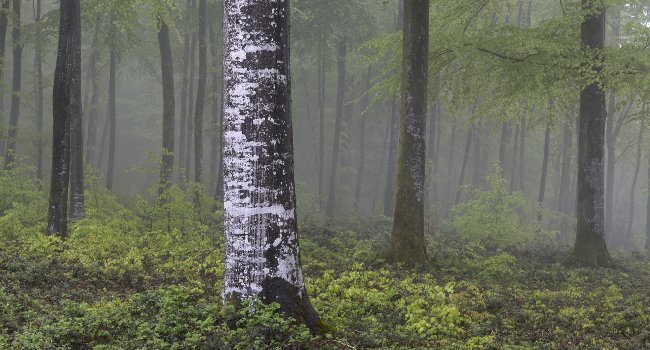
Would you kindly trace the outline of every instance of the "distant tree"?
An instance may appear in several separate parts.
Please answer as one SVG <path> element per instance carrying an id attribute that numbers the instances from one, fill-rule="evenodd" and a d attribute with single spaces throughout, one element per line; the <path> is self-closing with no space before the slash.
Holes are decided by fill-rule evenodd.
<path id="1" fill-rule="evenodd" d="M 16 142 L 19 114 L 20 116 L 20 97 L 22 70 L 22 51 L 23 45 L 21 37 L 21 0 L 13 0 L 13 12 L 12 16 L 13 22 L 12 38 L 13 52 L 13 68 L 12 91 L 10 121 L 8 130 L 7 145 L 5 151 L 5 169 L 11 169 L 15 166 L 16 154 Z"/>
<path id="2" fill-rule="evenodd" d="M 427 103 L 429 20 L 429 0 L 404 0 L 403 53 L 401 99 L 401 113 L 397 168 L 397 182 L 394 221 L 389 254 L 392 259 L 408 263 L 423 263 L 427 261 L 424 233 L 425 150 Z"/>
<path id="3" fill-rule="evenodd" d="M 604 202 L 604 167 L 603 163 L 605 122 L 606 117 L 605 94 L 598 81 L 593 81 L 580 92 L 580 106 L 578 138 L 578 170 L 577 209 L 577 224 L 576 237 L 572 255 L 577 263 L 592 266 L 611 266 L 611 260 L 605 239 Z M 605 9 L 594 0 L 582 0 L 582 9 L 586 14 L 581 26 L 581 39 L 585 49 L 594 54 L 596 58 L 591 69 L 596 77 L 602 72 L 598 61 L 602 59 L 600 52 L 604 46 L 605 28 Z"/>
<path id="4" fill-rule="evenodd" d="M 174 131 L 175 109 L 173 62 L 172 52 L 169 33 L 169 27 L 166 21 L 163 9 L 156 12 L 156 24 L 158 28 L 158 42 L 160 54 L 163 98 L 162 156 L 162 160 L 160 172 L 160 193 L 171 183 L 173 171 L 174 155 Z"/>
<path id="5" fill-rule="evenodd" d="M 194 182 L 201 183 L 203 179 L 203 118 L 205 102 L 205 96 L 207 73 L 207 19 L 206 0 L 199 0 L 199 27 L 198 34 L 199 56 L 198 81 L 194 122 L 194 153 L 195 157 L 194 162 L 195 169 L 194 171 Z"/>
<path id="6" fill-rule="evenodd" d="M 224 203 L 225 263 L 223 301 L 260 297 L 264 303 L 277 302 L 284 313 L 304 322 L 314 331 L 321 322 L 310 303 L 305 289 L 299 255 L 294 176 L 289 65 L 289 1 L 239 0 L 225 0 L 224 5 L 224 126 L 223 134 L 225 199 Z"/>
<path id="7" fill-rule="evenodd" d="M 8 14 L 9 10 L 10 0 L 1 0 L 0 3 L 0 78 L 2 78 L 4 73 L 5 53 L 6 34 L 8 23 Z M 3 102 L 4 94 L 1 88 L 0 91 L 0 122 L 4 125 L 4 107 Z M 0 142 L 0 154 L 4 154 L 5 148 L 5 141 L 4 137 Z"/>
<path id="8" fill-rule="evenodd" d="M 42 55 L 43 46 L 38 37 L 35 45 L 34 66 L 34 80 L 36 104 L 36 124 L 38 136 L 36 141 L 37 153 L 37 164 L 36 175 L 39 182 L 39 186 L 42 186 L 43 178 L 43 150 L 44 144 L 42 135 L 43 131 L 44 105 L 43 86 Z M 34 4 L 34 17 L 35 23 L 39 24 L 41 21 L 41 13 L 42 11 L 41 0 L 37 0 Z M 0 69 L 0 77 L 1 75 L 1 67 Z"/>
<path id="9" fill-rule="evenodd" d="M 67 236 L 67 209 L 70 159 L 70 121 L 74 118 L 81 115 L 81 27 L 80 0 L 61 1 L 60 8 L 60 19 L 58 47 L 53 89 L 53 131 L 52 164 L 48 217 L 47 234 L 57 234 L 63 237 Z"/>

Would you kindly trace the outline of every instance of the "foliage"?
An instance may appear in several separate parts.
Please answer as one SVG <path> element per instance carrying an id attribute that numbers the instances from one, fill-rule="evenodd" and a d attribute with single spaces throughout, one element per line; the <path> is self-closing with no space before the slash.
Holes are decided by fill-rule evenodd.
<path id="1" fill-rule="evenodd" d="M 539 210 L 539 206 L 529 202 L 521 192 L 510 193 L 506 187 L 506 182 L 499 167 L 495 166 L 492 172 L 486 179 L 488 189 L 474 189 L 474 198 L 455 207 L 452 222 L 453 227 L 458 233 L 464 243 L 479 243 L 491 250 L 500 249 L 544 247 L 550 243 L 550 236 L 535 218 Z"/>

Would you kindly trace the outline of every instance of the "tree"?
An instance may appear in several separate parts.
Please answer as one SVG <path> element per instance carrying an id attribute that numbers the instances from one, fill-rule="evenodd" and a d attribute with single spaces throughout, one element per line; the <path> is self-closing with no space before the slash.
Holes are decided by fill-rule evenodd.
<path id="1" fill-rule="evenodd" d="M 70 121 L 76 116 L 81 116 L 81 25 L 80 0 L 61 1 L 60 8 L 60 22 L 58 47 L 53 89 L 53 131 L 52 164 L 47 230 L 47 234 L 57 234 L 64 238 L 67 234 L 67 210 L 70 156 Z"/>
<path id="2" fill-rule="evenodd" d="M 299 254 L 294 177 L 289 66 L 289 0 L 268 1 L 225 0 L 224 5 L 224 127 L 223 133 L 225 198 L 224 202 L 225 264 L 223 297 L 225 301 L 259 297 L 265 303 L 277 302 L 284 313 L 306 323 L 312 330 L 317 330 L 321 321 L 309 302 L 304 285 Z"/>
<path id="3" fill-rule="evenodd" d="M 207 43 L 206 0 L 199 0 L 199 31 L 198 35 L 199 45 L 199 55 L 198 82 L 195 111 L 194 132 L 194 147 L 195 162 L 194 181 L 201 184 L 203 177 L 202 173 L 203 169 L 203 119 L 205 100 L 205 96 L 207 73 Z"/>
<path id="4" fill-rule="evenodd" d="M 163 117 L 162 140 L 162 160 L 160 172 L 160 186 L 159 191 L 162 192 L 171 182 L 173 172 L 174 152 L 174 130 L 175 108 L 173 65 L 173 61 L 169 33 L 169 28 L 162 13 L 158 13 L 156 18 L 158 29 L 158 43 L 160 52 L 163 98 Z"/>
<path id="5" fill-rule="evenodd" d="M 404 0 L 403 52 L 400 126 L 397 167 L 397 182 L 394 221 L 389 255 L 392 259 L 409 263 L 423 263 L 428 261 L 424 237 L 424 221 L 425 151 L 427 104 L 428 46 L 429 20 L 429 0 Z"/>
<path id="6" fill-rule="evenodd" d="M 37 149 L 37 164 L 36 175 L 39 182 L 39 186 L 42 186 L 43 178 L 43 140 L 42 136 L 43 130 L 43 119 L 44 113 L 43 102 L 44 98 L 43 93 L 43 82 L 42 59 L 42 45 L 38 37 L 35 45 L 34 70 L 34 83 L 36 91 L 36 123 L 38 135 L 36 143 Z M 34 17 L 35 23 L 39 24 L 41 20 L 41 0 L 37 0 L 34 5 Z"/>
<path id="7" fill-rule="evenodd" d="M 13 28 L 12 33 L 13 55 L 13 71 L 12 94 L 11 104 L 10 121 L 8 132 L 7 145 L 5 152 L 5 169 L 13 169 L 15 165 L 16 155 L 16 142 L 19 114 L 20 116 L 20 97 L 22 69 L 22 60 L 21 23 L 20 19 L 21 15 L 21 9 L 20 0 L 13 0 Z"/>
<path id="8" fill-rule="evenodd" d="M 577 203 L 577 224 L 576 237 L 572 257 L 577 263 L 592 266 L 611 266 L 611 259 L 605 242 L 604 201 L 604 168 L 603 164 L 605 123 L 606 117 L 605 94 L 598 81 L 592 81 L 580 92 L 580 105 L 578 139 L 578 176 Z M 600 52 L 604 46 L 605 26 L 605 9 L 591 0 L 582 0 L 582 7 L 586 14 L 581 26 L 581 40 L 586 50 L 594 55 L 595 59 L 591 68 L 595 76 L 599 76 L 601 71 L 599 63 L 602 59 Z"/>

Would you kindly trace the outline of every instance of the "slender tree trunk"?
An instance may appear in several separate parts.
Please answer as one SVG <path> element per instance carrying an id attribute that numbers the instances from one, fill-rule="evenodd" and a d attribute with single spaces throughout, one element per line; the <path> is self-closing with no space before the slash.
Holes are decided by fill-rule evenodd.
<path id="1" fill-rule="evenodd" d="M 39 188 L 42 188 L 43 178 L 43 149 L 44 145 L 43 140 L 43 126 L 44 110 L 43 83 L 42 60 L 42 51 L 41 42 L 37 41 L 35 45 L 35 70 L 34 68 L 35 80 L 34 84 L 36 90 L 35 94 L 36 100 L 36 116 L 37 138 L 36 144 L 37 150 L 37 165 L 36 174 L 39 184 Z M 36 0 L 35 7 L 35 22 L 38 23 L 41 21 L 41 0 Z"/>
<path id="2" fill-rule="evenodd" d="M 69 177 L 70 195 L 69 199 L 70 219 L 74 221 L 82 219 L 85 215 L 84 200 L 84 173 L 83 150 L 84 146 L 83 139 L 83 131 L 82 110 L 81 106 L 79 113 L 75 113 L 71 114 L 69 123 L 70 129 L 70 173 Z M 81 73 L 79 73 L 78 79 L 81 79 Z"/>
<path id="3" fill-rule="evenodd" d="M 340 137 L 342 125 L 344 101 L 345 96 L 346 68 L 346 44 L 345 39 L 341 39 L 338 45 L 338 84 L 337 91 L 336 114 L 334 134 L 332 159 L 332 163 L 330 175 L 329 192 L 326 210 L 327 217 L 333 217 L 337 204 L 336 195 L 338 171 L 338 163 L 340 144 Z"/>
<path id="4" fill-rule="evenodd" d="M 521 118 L 521 125 L 519 139 L 520 144 L 519 149 L 518 155 L 519 157 L 517 175 L 517 183 L 519 188 L 522 192 L 526 193 L 526 189 L 524 185 L 524 172 L 525 150 L 525 146 L 526 124 L 526 116 L 524 112 Z"/>
<path id="5" fill-rule="evenodd" d="M 460 201 L 462 192 L 462 188 L 464 181 L 465 174 L 467 166 L 471 144 L 473 132 L 473 127 L 468 130 L 467 139 L 465 147 L 462 165 L 458 185 L 456 192 L 456 196 L 455 198 L 454 205 L 457 205 Z"/>
<path id="6" fill-rule="evenodd" d="M 324 60 L 323 39 L 319 43 L 318 73 L 318 92 L 319 114 L 319 168 L 318 178 L 319 184 L 319 198 L 322 204 L 324 196 L 324 169 L 325 155 L 324 140 L 325 118 L 325 73 Z"/>
<path id="7" fill-rule="evenodd" d="M 304 284 L 299 254 L 295 194 L 291 115 L 290 110 L 289 43 L 289 0 L 274 1 L 226 0 L 224 4 L 224 72 L 225 94 L 224 135 L 225 197 L 224 227 L 226 252 L 223 295 L 224 300 L 259 297 L 266 303 L 278 302 L 283 313 L 305 323 L 314 333 L 321 329 L 322 323 L 309 301 Z M 268 74 L 269 69 L 275 70 L 276 74 Z M 257 48 L 253 51 L 246 52 L 248 48 Z"/>
<path id="8" fill-rule="evenodd" d="M 355 189 L 355 204 L 358 213 L 361 206 L 359 205 L 361 200 L 361 191 L 363 182 L 365 166 L 365 126 L 368 104 L 369 106 L 369 95 L 371 86 L 372 72 L 372 68 L 369 64 L 366 80 L 366 88 L 361 105 L 360 121 L 359 148 L 360 152 L 359 157 L 359 165 L 357 173 L 357 179 Z"/>
<path id="9" fill-rule="evenodd" d="M 513 145 L 512 162 L 512 167 L 510 175 L 510 191 L 513 192 L 517 190 L 517 182 L 516 184 L 518 166 L 517 161 L 518 148 L 519 144 L 520 125 L 521 124 L 517 123 L 515 128 L 515 132 Z"/>
<path id="10" fill-rule="evenodd" d="M 99 46 L 99 38 L 98 38 L 101 26 L 100 20 L 101 16 L 97 16 L 96 20 L 90 59 L 90 76 L 92 93 L 91 94 L 90 107 L 86 108 L 88 117 L 88 128 L 86 146 L 86 163 L 92 166 L 93 164 L 100 168 L 100 164 L 96 164 L 97 148 L 97 142 L 98 106 L 99 95 L 97 77 L 97 63 L 99 60 L 100 51 Z"/>
<path id="11" fill-rule="evenodd" d="M 198 82 L 195 113 L 194 132 L 194 144 L 195 158 L 194 181 L 201 184 L 203 180 L 203 119 L 205 99 L 205 95 L 207 72 L 207 64 L 206 11 L 206 0 L 199 0 L 199 32 L 198 36 L 199 44 L 199 52 Z"/>
<path id="12" fill-rule="evenodd" d="M 184 50 L 182 60 L 180 108 L 181 108 L 180 115 L 179 146 L 178 156 L 179 174 L 182 179 L 184 172 L 182 169 L 185 163 L 186 143 L 186 133 L 188 117 L 188 75 L 190 55 L 190 42 L 189 19 L 188 19 L 186 25 L 183 41 Z M 186 12 L 188 17 L 189 17 L 193 8 L 192 4 L 192 0 L 187 0 Z"/>
<path id="13" fill-rule="evenodd" d="M 70 151 L 69 143 L 70 133 L 70 121 L 74 115 L 81 115 L 81 27 L 80 0 L 61 1 L 60 8 L 60 16 L 59 37 L 53 91 L 53 140 L 51 181 L 48 212 L 47 234 L 57 234 L 64 238 L 67 234 L 67 211 Z"/>
<path id="14" fill-rule="evenodd" d="M 578 152 L 577 225 L 576 238 L 572 255 L 577 263 L 590 266 L 611 266 L 611 259 L 605 242 L 604 211 L 604 180 L 603 157 L 605 122 L 606 117 L 605 94 L 596 81 L 581 90 L 578 142 Z M 594 12 L 594 6 L 598 6 L 591 0 L 582 0 L 583 10 L 592 12 L 584 20 L 581 25 L 581 38 L 584 45 L 589 49 L 599 51 L 603 48 L 605 33 L 605 17 L 604 8 L 600 7 Z M 599 68 L 594 68 L 594 73 L 600 76 Z"/>
<path id="15" fill-rule="evenodd" d="M 164 21 L 160 20 L 158 34 L 157 33 L 161 62 L 161 70 L 163 97 L 163 107 L 162 150 L 162 159 L 160 173 L 160 179 L 159 196 L 170 184 L 172 179 L 174 156 L 174 133 L 175 111 L 174 85 L 173 64 L 172 50 L 170 42 L 168 25 Z"/>
<path id="16" fill-rule="evenodd" d="M 631 243 L 635 210 L 635 195 L 637 182 L 640 169 L 641 161 L 642 147 L 644 127 L 641 125 L 639 130 L 639 134 L 637 148 L 636 165 L 633 180 L 631 187 L 630 196 L 630 207 L 627 225 L 626 228 L 626 238 L 624 244 L 626 246 L 631 246 Z M 645 111 L 645 106 L 643 108 Z"/>
<path id="17" fill-rule="evenodd" d="M 218 182 L 218 178 L 222 176 L 221 145 L 221 136 L 220 106 L 219 101 L 222 99 L 218 96 L 221 96 L 219 86 L 219 76 L 217 69 L 220 66 L 219 61 L 220 56 L 218 50 L 218 40 L 213 28 L 210 24 L 208 27 L 211 46 L 212 67 L 211 80 L 211 90 L 212 94 L 211 103 L 211 135 L 212 135 L 210 155 L 210 171 L 214 174 L 211 188 L 215 188 Z M 220 6 L 221 10 L 224 7 Z M 219 33 L 222 31 L 219 28 Z M 215 196 L 217 191 L 215 190 Z"/>
<path id="18" fill-rule="evenodd" d="M 6 35 L 8 23 L 8 14 L 9 10 L 10 0 L 0 0 L 0 78 L 3 78 L 4 74 L 5 52 Z M 4 125 L 5 120 L 4 111 L 4 94 L 3 89 L 0 89 L 0 125 Z M 0 135 L 2 138 L 0 141 L 0 155 L 5 153 L 6 140 L 5 135 Z"/>
<path id="19" fill-rule="evenodd" d="M 188 104 L 188 111 L 186 144 L 184 170 L 185 179 L 190 180 L 192 162 L 193 140 L 195 111 L 193 102 L 195 101 L 194 91 L 195 61 L 197 42 L 197 35 L 195 31 L 192 35 L 190 55 L 189 81 Z M 192 8 L 194 9 L 194 0 Z"/>
<path id="20" fill-rule="evenodd" d="M 544 201 L 547 176 L 548 168 L 549 155 L 550 143 L 550 123 L 548 123 L 545 130 L 544 142 L 543 151 L 543 157 L 541 173 L 540 186 L 539 191 L 538 202 L 542 205 Z M 537 218 L 541 221 L 542 218 L 541 207 Z"/>
<path id="21" fill-rule="evenodd" d="M 616 148 L 614 134 L 614 122 L 616 118 L 615 108 L 616 100 L 614 92 L 609 92 L 609 106 L 607 118 L 605 135 L 607 156 L 606 165 L 605 201 L 605 232 L 607 237 L 611 238 L 614 212 L 614 188 L 615 172 Z"/>
<path id="22" fill-rule="evenodd" d="M 109 88 L 108 111 L 107 119 L 108 118 L 109 141 L 108 146 L 108 161 L 106 181 L 106 186 L 108 190 L 112 190 L 113 186 L 115 157 L 116 137 L 116 93 L 115 89 L 116 85 L 116 49 L 113 45 L 110 50 L 109 77 Z"/>
<path id="23" fill-rule="evenodd" d="M 12 94 L 11 104 L 10 121 L 8 132 L 7 144 L 5 152 L 5 170 L 10 170 L 15 167 L 16 155 L 16 141 L 19 115 L 20 113 L 20 93 L 21 87 L 22 63 L 21 20 L 20 22 L 21 12 L 21 0 L 13 0 L 13 28 L 12 33 L 13 55 L 13 71 Z"/>
<path id="24" fill-rule="evenodd" d="M 648 191 L 647 199 L 646 204 L 646 237 L 645 246 L 646 250 L 650 249 L 650 191 Z M 650 154 L 648 154 L 648 168 L 647 181 L 650 186 Z"/>

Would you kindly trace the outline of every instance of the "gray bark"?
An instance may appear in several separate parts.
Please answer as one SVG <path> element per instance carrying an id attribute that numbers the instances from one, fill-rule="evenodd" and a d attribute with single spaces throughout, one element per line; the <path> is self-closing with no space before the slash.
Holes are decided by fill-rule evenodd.
<path id="1" fill-rule="evenodd" d="M 16 153 L 16 143 L 18 123 L 20 112 L 20 98 L 22 67 L 22 60 L 21 23 L 21 0 L 13 0 L 13 28 L 12 33 L 13 55 L 13 68 L 12 93 L 10 117 L 10 121 L 8 129 L 7 144 L 5 151 L 5 170 L 10 170 L 15 167 Z"/>

